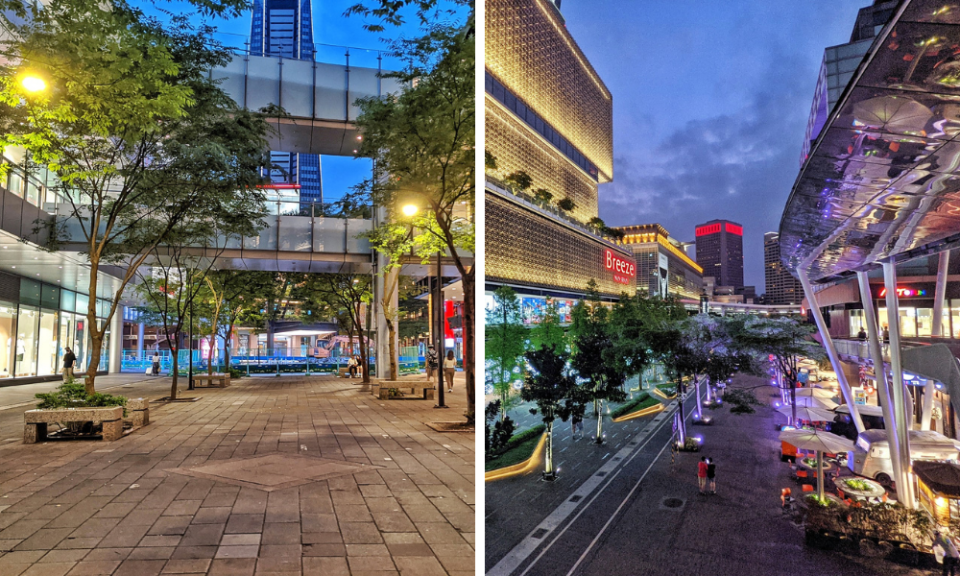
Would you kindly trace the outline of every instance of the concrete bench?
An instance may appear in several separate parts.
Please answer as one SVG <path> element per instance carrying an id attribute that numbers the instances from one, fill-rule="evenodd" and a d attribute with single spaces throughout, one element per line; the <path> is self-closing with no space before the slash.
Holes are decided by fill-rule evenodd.
<path id="1" fill-rule="evenodd" d="M 408 390 L 419 399 L 429 400 L 434 399 L 435 389 L 435 383 L 427 381 L 402 381 L 381 381 L 371 385 L 371 390 L 372 394 L 380 399 L 398 399 L 398 397 L 391 397 L 389 392 L 391 388 L 402 392 Z"/>
<path id="2" fill-rule="evenodd" d="M 351 377 L 349 374 L 349 367 L 339 367 L 338 370 L 338 377 L 343 378 Z M 362 378 L 362 369 L 358 368 L 357 373 L 357 377 Z"/>
<path id="3" fill-rule="evenodd" d="M 216 373 L 212 374 L 196 374 L 193 376 L 195 388 L 210 387 L 219 387 L 224 388 L 229 386 L 231 379 L 230 374 Z"/>
<path id="4" fill-rule="evenodd" d="M 149 424 L 149 400 L 142 398 L 129 398 L 126 405 L 128 416 L 125 420 L 130 422 L 134 428 L 145 426 Z"/>
<path id="5" fill-rule="evenodd" d="M 102 424 L 102 438 L 106 441 L 116 441 L 122 436 L 123 428 L 123 407 L 118 406 L 114 407 L 76 408 L 37 410 L 30 410 L 24 413 L 24 444 L 31 444 L 46 440 L 48 424 L 55 423 L 82 423 L 91 422 L 95 425 Z"/>

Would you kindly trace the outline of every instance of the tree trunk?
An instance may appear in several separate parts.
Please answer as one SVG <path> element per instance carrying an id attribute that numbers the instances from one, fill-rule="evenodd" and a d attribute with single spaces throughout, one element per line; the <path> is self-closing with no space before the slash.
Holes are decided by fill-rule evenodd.
<path id="1" fill-rule="evenodd" d="M 90 345 L 90 360 L 87 371 L 87 377 L 85 381 L 86 394 L 91 395 L 95 393 L 95 378 L 101 356 L 101 352 L 104 333 L 95 328 L 96 324 L 94 319 L 93 328 L 89 331 L 91 344 Z M 88 318 L 88 325 L 90 324 Z"/>
<path id="2" fill-rule="evenodd" d="M 702 420 L 702 407 L 700 393 L 700 385 L 701 385 L 699 376 L 695 374 L 694 377 L 694 381 L 696 398 L 696 402 L 697 410 L 696 417 L 698 420 Z"/>
<path id="3" fill-rule="evenodd" d="M 178 391 L 178 360 L 179 346 L 171 348 L 172 358 L 172 380 L 170 398 L 172 400 L 176 400 Z M 169 337 L 167 342 L 170 342 Z"/>
<path id="4" fill-rule="evenodd" d="M 388 318 L 386 321 L 388 331 L 390 360 L 389 358 L 390 381 L 395 381 L 399 379 L 399 363 L 396 336 L 396 326 L 395 322 Z"/>
<path id="5" fill-rule="evenodd" d="M 224 341 L 224 355 L 225 369 L 229 374 L 230 368 L 230 364 L 231 344 L 234 325 L 232 321 L 228 326 L 228 329 Z"/>
<path id="6" fill-rule="evenodd" d="M 598 444 L 603 444 L 603 427 L 602 400 L 598 399 L 595 402 L 595 413 L 597 417 L 597 427 L 595 443 Z"/>
<path id="7" fill-rule="evenodd" d="M 465 378 L 465 386 L 467 397 L 467 409 L 465 415 L 469 423 L 473 424 L 475 420 L 476 401 L 475 396 L 475 371 L 474 326 L 475 294 L 473 267 L 468 274 L 461 274 L 464 300 L 462 329 L 463 339 L 463 363 Z"/>
<path id="8" fill-rule="evenodd" d="M 686 436 L 684 402 L 684 385 L 681 374 L 678 371 L 676 374 L 678 406 L 679 421 L 678 424 L 678 432 L 681 443 L 681 447 L 685 445 Z"/>
<path id="9" fill-rule="evenodd" d="M 553 439 L 552 435 L 553 431 L 553 421 L 547 422 L 545 449 L 545 466 L 543 476 L 546 479 L 551 480 L 555 479 L 555 474 L 553 466 Z"/>

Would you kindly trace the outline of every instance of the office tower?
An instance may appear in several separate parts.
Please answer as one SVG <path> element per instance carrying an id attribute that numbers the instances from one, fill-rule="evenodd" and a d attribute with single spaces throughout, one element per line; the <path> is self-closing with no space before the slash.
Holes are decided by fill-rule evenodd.
<path id="1" fill-rule="evenodd" d="M 267 56 L 307 60 L 313 60 L 314 53 L 311 0 L 254 0 L 250 45 L 251 56 Z M 274 150 L 271 154 L 272 165 L 270 172 L 271 182 L 281 188 L 298 190 L 298 194 L 280 194 L 281 198 L 299 199 L 302 206 L 323 201 L 322 178 L 319 154 L 296 154 Z"/>
<path id="2" fill-rule="evenodd" d="M 820 133 L 828 117 L 854 72 L 869 49 L 875 37 L 893 14 L 898 3 L 896 0 L 875 0 L 871 6 L 860 8 L 849 42 L 831 47 L 825 49 L 809 117 L 800 159 L 801 167 L 808 156 L 812 145 Z"/>
<path id="3" fill-rule="evenodd" d="M 797 278 L 793 277 L 783 264 L 781 257 L 779 238 L 779 234 L 775 232 L 769 232 L 764 235 L 764 262 L 766 303 L 777 305 L 800 304 L 803 298 L 802 286 Z"/>
<path id="4" fill-rule="evenodd" d="M 697 225 L 695 230 L 696 242 L 696 260 L 703 270 L 703 277 L 713 276 L 717 286 L 730 286 L 736 288 L 744 287 L 743 274 L 743 244 L 742 240 L 743 230 L 741 225 L 727 220 L 713 220 L 704 224 Z"/>
<path id="5" fill-rule="evenodd" d="M 505 0 L 486 3 L 485 90 L 486 152 L 495 165 L 487 164 L 485 190 L 487 291 L 506 284 L 531 298 L 579 298 L 593 279 L 604 298 L 615 299 L 623 292 L 632 293 L 636 291 L 636 265 L 633 253 L 599 235 L 588 223 L 598 216 L 598 185 L 613 179 L 612 95 L 568 31 L 558 7 L 559 3 L 551 0 Z"/>

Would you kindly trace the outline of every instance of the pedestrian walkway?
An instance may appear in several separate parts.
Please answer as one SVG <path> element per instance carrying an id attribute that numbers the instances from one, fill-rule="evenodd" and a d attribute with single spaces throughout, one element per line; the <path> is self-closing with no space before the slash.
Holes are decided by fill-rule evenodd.
<path id="1" fill-rule="evenodd" d="M 704 439 L 704 452 L 673 454 L 669 448 L 670 426 L 655 435 L 649 445 L 638 445 L 636 458 L 628 460 L 595 500 L 587 497 L 568 522 L 556 527 L 515 575 L 536 576 L 608 576 L 612 574 L 648 574 L 660 576 L 765 576 L 802 574 L 806 576 L 875 576 L 929 574 L 881 560 L 847 556 L 805 547 L 803 532 L 780 512 L 780 488 L 797 486 L 790 481 L 788 467 L 780 461 L 773 403 L 777 392 L 761 377 L 737 377 L 733 386 L 753 388 L 757 398 L 765 403 L 755 414 L 737 416 L 724 407 L 710 412 L 714 425 L 688 429 Z M 717 462 L 717 495 L 700 495 L 696 478 L 696 464 L 704 454 Z"/>
<path id="2" fill-rule="evenodd" d="M 116 442 L 51 442 L 35 445 L 21 445 L 23 408 L 0 411 L 0 573 L 4 576 L 54 576 L 196 574 L 240 576 L 267 575 L 466 575 L 474 572 L 474 435 L 470 433 L 438 433 L 425 422 L 458 419 L 467 404 L 462 382 L 446 399 L 449 410 L 434 410 L 434 400 L 377 400 L 356 380 L 322 377 L 283 376 L 241 379 L 228 388 L 180 391 L 198 401 L 158 404 L 152 409 L 150 425 Z M 155 398 L 169 394 L 169 378 L 119 384 L 111 393 Z M 0 405 L 12 404 L 5 391 L 0 389 Z"/>

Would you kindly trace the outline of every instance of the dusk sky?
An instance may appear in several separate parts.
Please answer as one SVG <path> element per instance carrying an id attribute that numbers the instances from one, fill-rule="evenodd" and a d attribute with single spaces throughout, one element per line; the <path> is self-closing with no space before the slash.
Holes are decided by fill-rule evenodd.
<path id="1" fill-rule="evenodd" d="M 614 122 L 614 181 L 600 186 L 600 216 L 611 226 L 659 222 L 678 240 L 693 241 L 695 225 L 721 217 L 743 223 L 745 283 L 764 293 L 762 234 L 777 230 L 786 198 L 798 173 L 800 152 L 824 48 L 849 41 L 858 8 L 871 4 L 871 0 L 805 0 L 801 2 L 750 0 L 731 2 L 646 2 L 627 0 L 564 0 L 561 7 L 570 31 L 613 94 Z"/>

